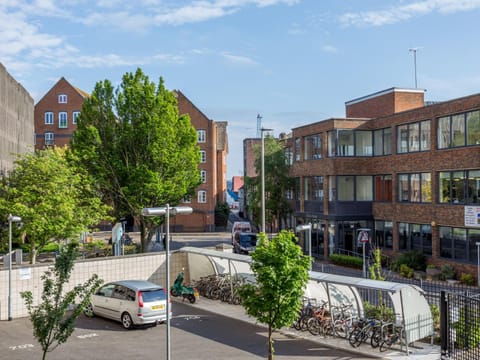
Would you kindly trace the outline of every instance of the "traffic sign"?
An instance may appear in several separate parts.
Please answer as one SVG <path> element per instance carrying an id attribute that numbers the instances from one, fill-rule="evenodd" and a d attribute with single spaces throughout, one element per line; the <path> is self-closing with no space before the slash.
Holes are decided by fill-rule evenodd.
<path id="1" fill-rule="evenodd" d="M 357 238 L 360 243 L 367 243 L 369 240 L 368 232 L 364 230 L 360 230 L 362 231 L 359 231 L 358 236 Z"/>

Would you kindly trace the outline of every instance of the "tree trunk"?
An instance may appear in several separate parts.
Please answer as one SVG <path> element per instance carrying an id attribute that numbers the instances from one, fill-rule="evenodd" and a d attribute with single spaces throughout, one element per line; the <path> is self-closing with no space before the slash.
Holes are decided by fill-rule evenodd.
<path id="1" fill-rule="evenodd" d="M 144 253 L 148 251 L 148 240 L 147 233 L 143 219 L 140 218 L 140 232 L 141 248 L 141 252 Z"/>
<path id="2" fill-rule="evenodd" d="M 269 323 L 268 332 L 268 360 L 273 360 L 274 353 L 272 333 L 272 328 L 270 324 Z"/>

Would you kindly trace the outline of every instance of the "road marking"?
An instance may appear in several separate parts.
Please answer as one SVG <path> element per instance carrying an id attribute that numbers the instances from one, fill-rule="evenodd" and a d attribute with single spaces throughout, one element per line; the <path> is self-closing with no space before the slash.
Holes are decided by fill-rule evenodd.
<path id="1" fill-rule="evenodd" d="M 35 346 L 32 344 L 21 344 L 23 345 L 11 346 L 8 348 L 13 351 L 18 350 L 30 348 L 32 348 Z"/>
<path id="2" fill-rule="evenodd" d="M 95 333 L 89 333 L 91 334 L 78 335 L 77 338 L 82 339 L 86 339 L 94 337 L 95 337 L 99 336 Z"/>

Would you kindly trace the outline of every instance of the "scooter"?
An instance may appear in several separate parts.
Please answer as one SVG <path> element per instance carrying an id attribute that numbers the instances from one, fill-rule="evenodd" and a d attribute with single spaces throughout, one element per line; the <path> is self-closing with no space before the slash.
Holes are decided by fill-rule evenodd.
<path id="1" fill-rule="evenodd" d="M 184 300 L 188 299 L 191 304 L 195 303 L 197 298 L 200 296 L 198 292 L 195 288 L 188 286 L 183 285 L 184 275 L 183 271 L 178 274 L 176 279 L 170 290 L 170 294 L 175 297 L 180 296 L 182 296 Z"/>

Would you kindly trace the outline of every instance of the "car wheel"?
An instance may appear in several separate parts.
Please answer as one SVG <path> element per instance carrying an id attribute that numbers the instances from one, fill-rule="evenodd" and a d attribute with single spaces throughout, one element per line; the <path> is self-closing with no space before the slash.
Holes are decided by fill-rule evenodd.
<path id="1" fill-rule="evenodd" d="M 84 312 L 85 316 L 90 317 L 88 318 L 94 317 L 93 307 L 91 303 L 90 303 L 84 308 Z"/>
<path id="2" fill-rule="evenodd" d="M 131 316 L 127 313 L 126 312 L 122 314 L 121 319 L 122 324 L 125 329 L 131 329 L 133 326 L 133 322 Z"/>

